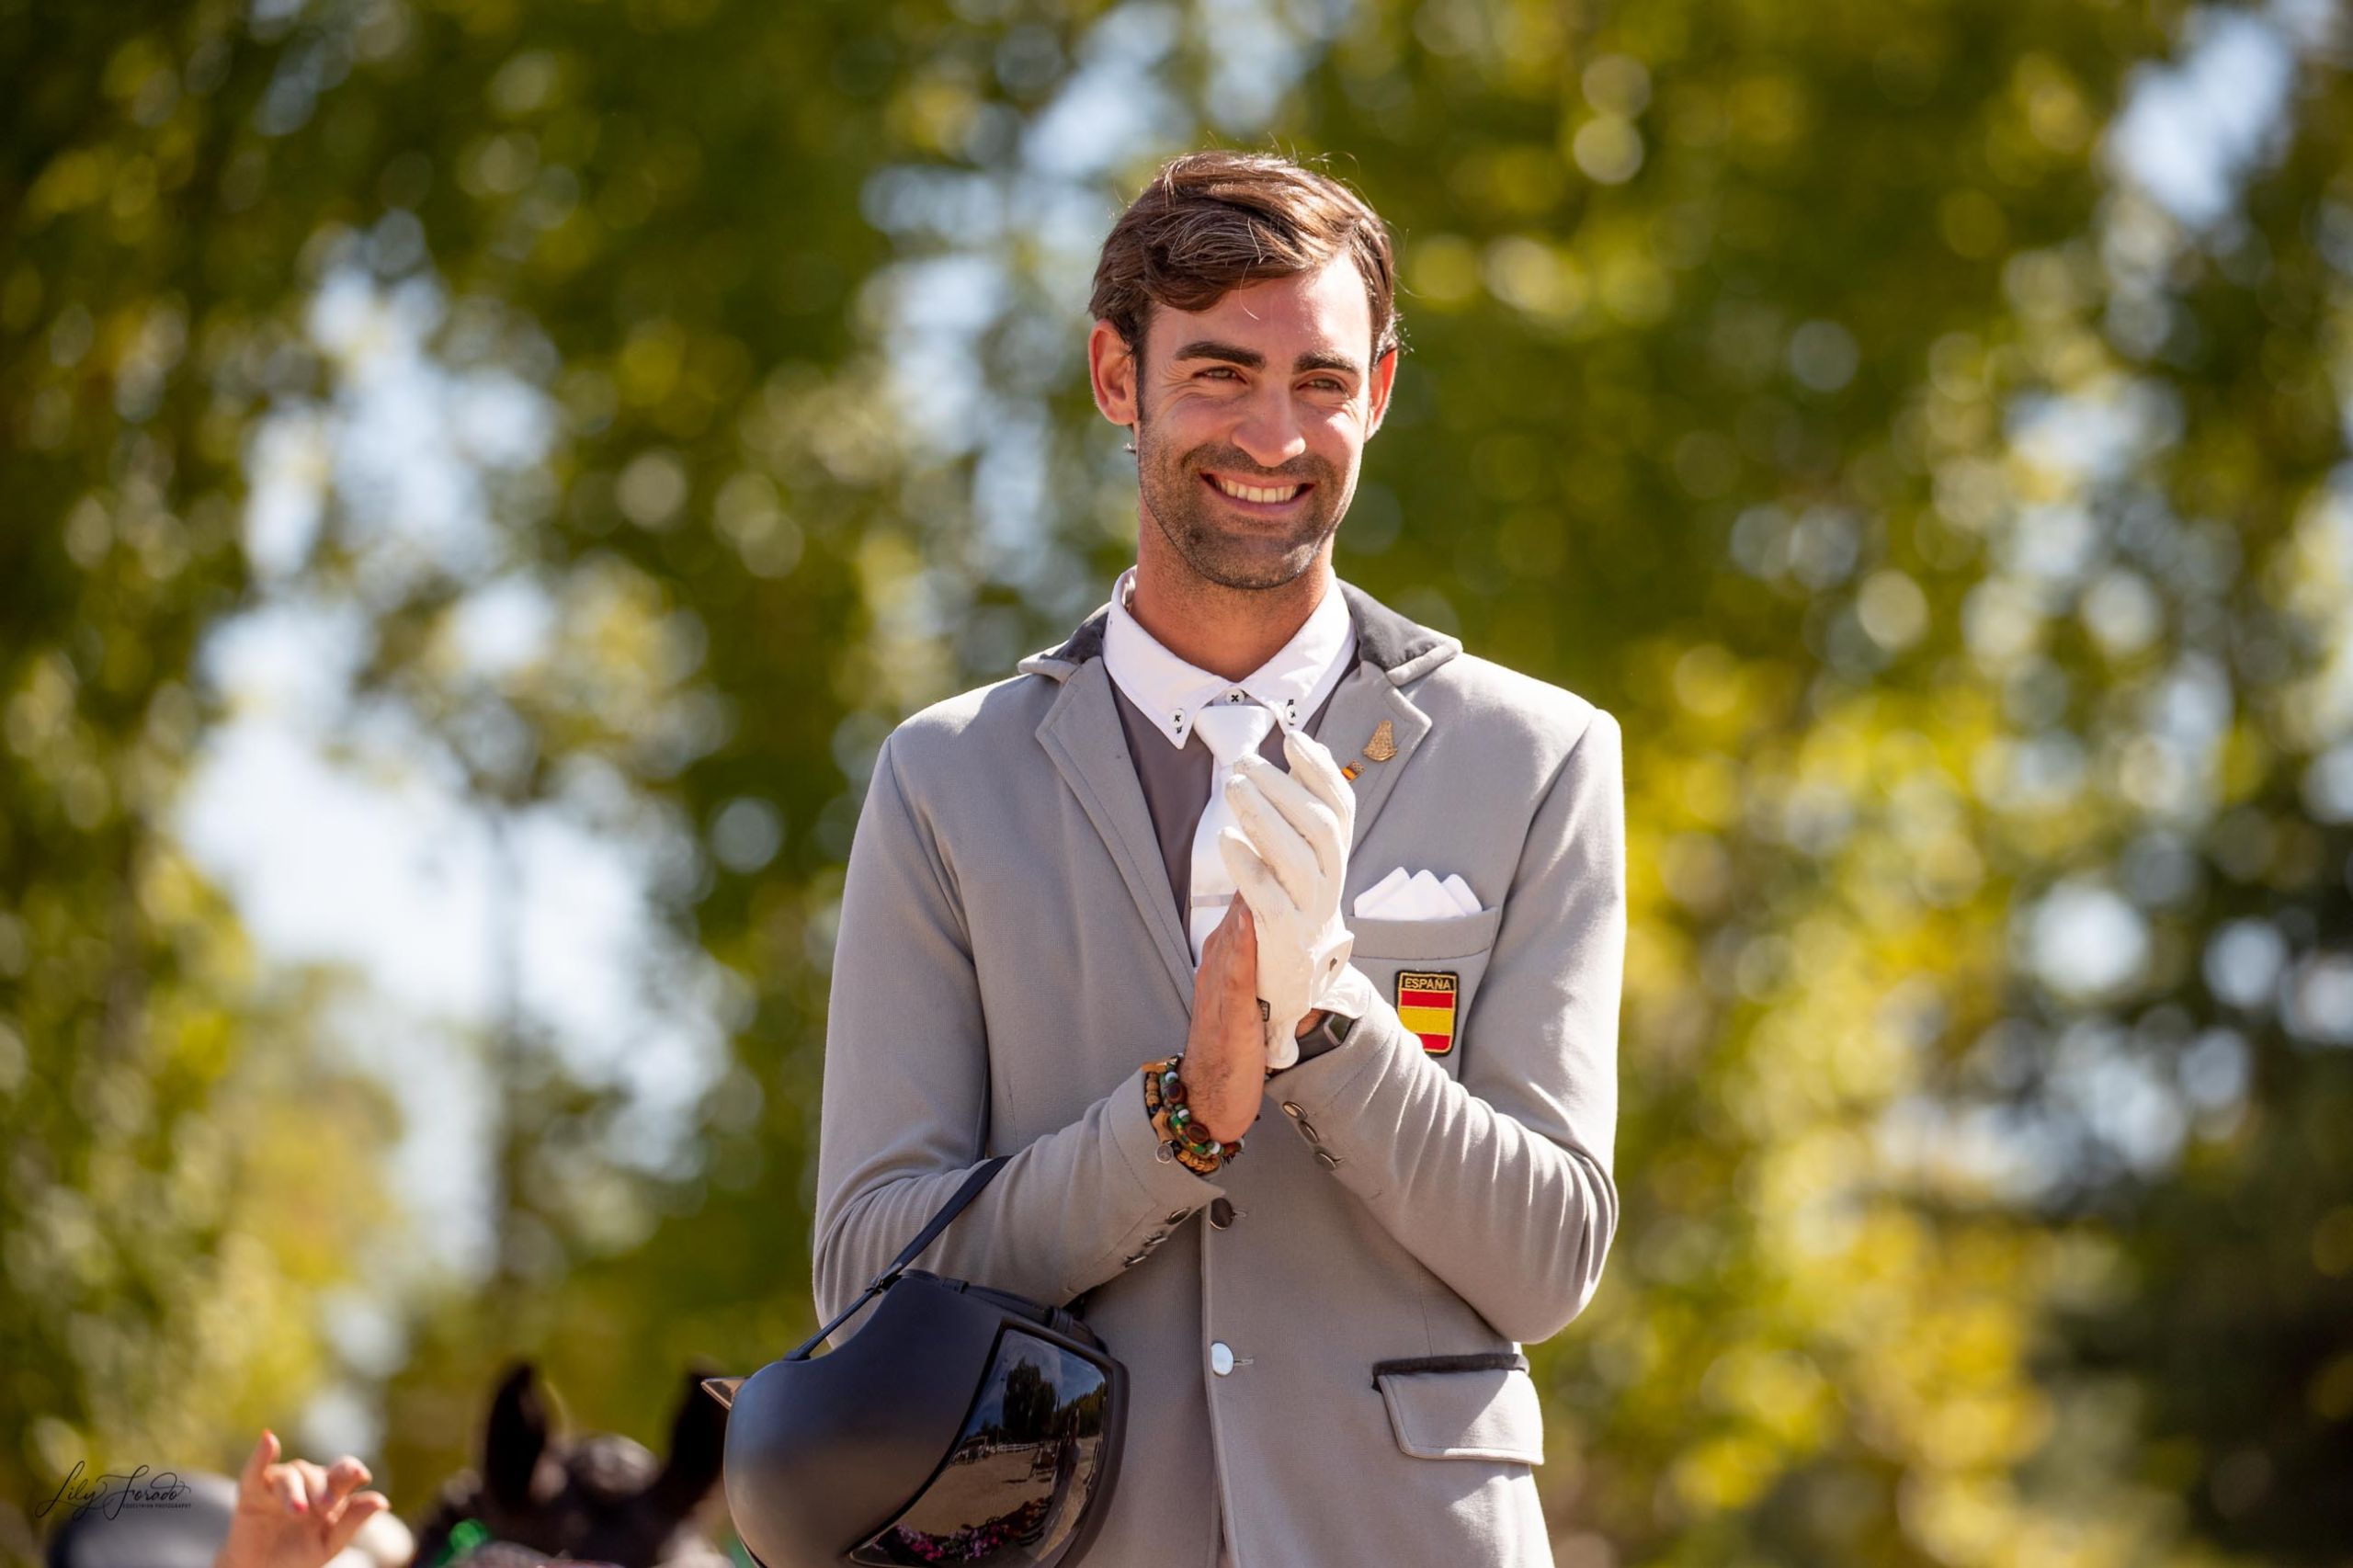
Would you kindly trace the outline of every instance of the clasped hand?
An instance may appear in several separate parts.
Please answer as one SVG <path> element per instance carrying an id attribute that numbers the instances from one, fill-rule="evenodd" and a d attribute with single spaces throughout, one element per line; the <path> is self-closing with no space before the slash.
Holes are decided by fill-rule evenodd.
<path id="1" fill-rule="evenodd" d="M 1284 732 L 1288 775 L 1254 753 L 1245 753 L 1224 782 L 1225 798 L 1237 822 L 1219 832 L 1219 853 L 1254 917 L 1257 948 L 1256 994 L 1267 1005 L 1264 1029 L 1268 1068 L 1282 1069 L 1297 1062 L 1296 1033 L 1310 1011 L 1338 1002 L 1347 1017 L 1362 1017 L 1364 982 L 1349 965 L 1354 938 L 1341 919 L 1342 896 L 1355 824 L 1355 793 L 1329 750 L 1300 729 Z"/>

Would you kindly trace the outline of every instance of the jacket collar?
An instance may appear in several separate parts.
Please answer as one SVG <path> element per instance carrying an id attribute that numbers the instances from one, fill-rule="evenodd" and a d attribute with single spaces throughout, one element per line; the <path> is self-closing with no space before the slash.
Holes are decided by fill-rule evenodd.
<path id="1" fill-rule="evenodd" d="M 1361 659 L 1386 673 L 1392 686 L 1404 686 L 1462 651 L 1461 640 L 1402 616 L 1354 584 L 1336 576 L 1335 581 L 1357 629 L 1357 648 Z M 1017 664 L 1019 673 L 1043 675 L 1061 682 L 1087 662 L 1101 655 L 1111 607 L 1107 599 L 1060 645 L 1028 655 Z"/>

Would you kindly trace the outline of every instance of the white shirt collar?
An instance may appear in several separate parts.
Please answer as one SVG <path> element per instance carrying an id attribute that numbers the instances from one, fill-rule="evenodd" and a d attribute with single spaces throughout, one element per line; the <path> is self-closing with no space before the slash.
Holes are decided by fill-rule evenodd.
<path id="1" fill-rule="evenodd" d="M 1201 669 L 1173 653 L 1141 626 L 1127 607 L 1136 569 L 1131 564 L 1114 582 L 1102 653 L 1110 678 L 1176 747 L 1185 746 L 1199 709 L 1213 701 L 1233 699 L 1237 692 L 1271 709 L 1283 730 L 1302 727 L 1339 681 L 1354 642 L 1353 621 L 1335 579 L 1294 637 L 1256 670 L 1237 683 Z"/>

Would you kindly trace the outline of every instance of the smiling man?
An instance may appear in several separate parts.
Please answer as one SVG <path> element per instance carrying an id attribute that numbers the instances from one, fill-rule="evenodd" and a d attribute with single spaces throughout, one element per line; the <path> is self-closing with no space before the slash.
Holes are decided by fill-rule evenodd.
<path id="1" fill-rule="evenodd" d="M 821 1314 L 839 1312 L 985 1157 L 1010 1159 L 920 1261 L 933 1271 L 1078 1309 L 1131 1373 L 1125 1454 L 1090 1560 L 1241 1568 L 1366 1563 L 1540 1564 L 1552 1561 L 1533 1468 L 1543 1460 L 1542 1415 L 1521 1346 L 1561 1331 L 1591 1300 L 1615 1231 L 1616 1036 L 1626 926 L 1620 729 L 1586 699 L 1483 659 L 1335 575 L 1331 555 L 1399 369 L 1392 248 L 1383 222 L 1346 187 L 1278 156 L 1205 152 L 1171 161 L 1115 224 L 1101 252 L 1087 347 L 1094 399 L 1138 455 L 1138 551 L 1101 608 L 1009 678 L 929 707 L 896 728 L 879 753 L 847 872 L 828 1023 L 816 1209 L 815 1290 Z M 1052 1563 L 1062 1548 L 1044 1544 L 990 1562 Z"/>

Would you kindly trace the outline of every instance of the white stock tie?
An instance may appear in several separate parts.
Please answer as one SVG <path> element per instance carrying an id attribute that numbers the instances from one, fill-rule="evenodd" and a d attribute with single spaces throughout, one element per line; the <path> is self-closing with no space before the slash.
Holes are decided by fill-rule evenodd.
<path id="1" fill-rule="evenodd" d="M 1224 783 L 1237 759 L 1256 750 L 1277 723 L 1274 712 L 1256 701 L 1212 703 L 1195 715 L 1194 728 L 1214 756 L 1209 797 L 1198 824 L 1191 846 L 1188 935 L 1195 967 L 1200 962 L 1207 936 L 1221 923 L 1237 889 L 1216 846 L 1221 828 L 1236 821 L 1224 798 Z"/>

